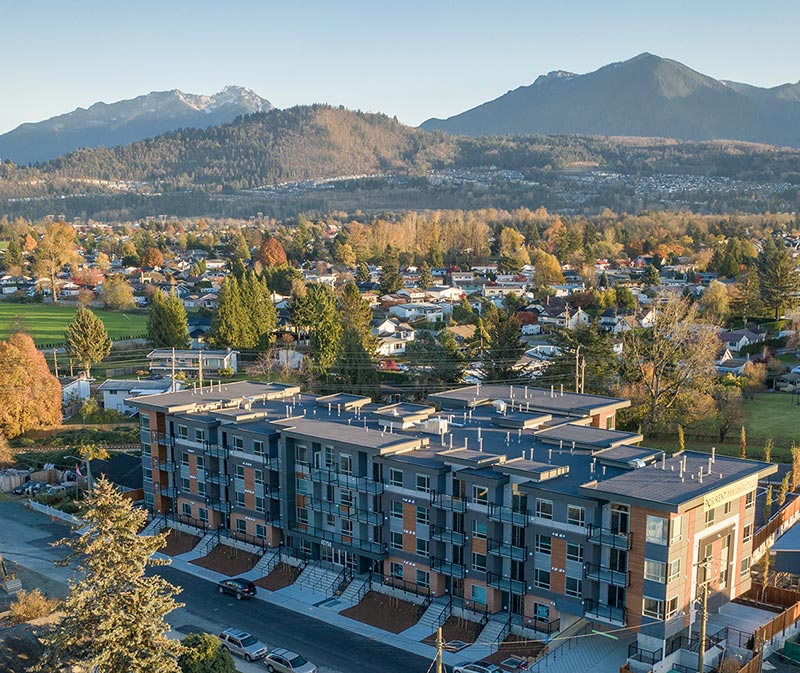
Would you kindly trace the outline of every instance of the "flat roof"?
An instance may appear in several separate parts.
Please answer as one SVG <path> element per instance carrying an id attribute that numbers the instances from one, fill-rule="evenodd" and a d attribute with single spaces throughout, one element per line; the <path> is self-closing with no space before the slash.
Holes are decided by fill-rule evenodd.
<path id="1" fill-rule="evenodd" d="M 286 433 L 313 437 L 325 441 L 331 441 L 378 450 L 382 452 L 386 451 L 419 448 L 427 444 L 426 439 L 399 433 L 391 433 L 372 428 L 366 428 L 360 425 L 354 424 L 349 425 L 330 421 L 301 418 L 289 418 L 272 422 Z"/>
<path id="2" fill-rule="evenodd" d="M 186 411 L 218 409 L 246 404 L 252 401 L 290 397 L 300 393 L 299 386 L 276 383 L 265 383 L 249 381 L 209 384 L 202 387 L 126 399 L 126 404 L 144 410 L 148 409 L 168 413 Z"/>
<path id="3" fill-rule="evenodd" d="M 550 444 L 558 444 L 563 442 L 564 448 L 570 448 L 574 442 L 576 448 L 606 449 L 624 444 L 637 443 L 643 440 L 643 436 L 637 433 L 613 430 L 572 423 L 565 423 L 553 427 L 540 430 L 535 433 L 538 440 Z"/>

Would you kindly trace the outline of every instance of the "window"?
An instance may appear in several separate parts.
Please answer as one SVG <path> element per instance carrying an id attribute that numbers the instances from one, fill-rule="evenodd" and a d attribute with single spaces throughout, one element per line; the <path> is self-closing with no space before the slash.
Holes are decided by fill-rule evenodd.
<path id="1" fill-rule="evenodd" d="M 473 501 L 475 504 L 486 505 L 488 504 L 488 488 L 484 486 L 477 485 L 473 485 L 472 490 L 473 497 Z"/>
<path id="2" fill-rule="evenodd" d="M 256 524 L 256 536 L 258 539 L 262 539 L 262 540 L 266 538 L 266 528 L 264 525 L 260 524 Z"/>
<path id="3" fill-rule="evenodd" d="M 565 594 L 569 596 L 580 598 L 582 597 L 582 579 L 567 576 L 565 584 Z"/>
<path id="4" fill-rule="evenodd" d="M 255 510 L 262 513 L 265 512 L 265 499 L 260 496 L 255 496 Z"/>
<path id="5" fill-rule="evenodd" d="M 678 600 L 678 596 L 675 596 L 668 599 L 666 605 L 666 613 L 665 618 L 670 619 L 678 615 L 679 607 Z"/>
<path id="6" fill-rule="evenodd" d="M 390 577 L 398 579 L 403 579 L 403 564 L 395 562 L 390 562 Z"/>
<path id="7" fill-rule="evenodd" d="M 740 575 L 746 575 L 750 569 L 751 557 L 747 556 L 741 560 L 740 571 Z"/>
<path id="8" fill-rule="evenodd" d="M 401 550 L 403 547 L 403 533 L 396 531 L 390 531 L 390 548 Z"/>
<path id="9" fill-rule="evenodd" d="M 472 534 L 474 538 L 483 539 L 487 538 L 487 522 L 484 520 L 473 520 L 472 525 Z"/>
<path id="10" fill-rule="evenodd" d="M 237 507 L 242 507 L 242 508 L 246 506 L 245 498 L 245 494 L 242 492 L 235 492 L 235 503 Z"/>
<path id="11" fill-rule="evenodd" d="M 181 466 L 185 467 L 189 467 L 190 463 L 189 458 L 189 454 L 185 453 L 181 453 Z"/>
<path id="12" fill-rule="evenodd" d="M 141 444 L 141 448 L 142 456 L 145 457 L 150 457 L 151 455 L 151 448 L 149 444 L 143 444 L 145 443 Z"/>
<path id="13" fill-rule="evenodd" d="M 300 506 L 297 510 L 297 521 L 299 524 L 303 524 L 307 525 L 309 521 L 308 509 L 304 508 L 300 508 Z"/>
<path id="14" fill-rule="evenodd" d="M 236 527 L 238 533 L 246 534 L 247 532 L 247 523 L 245 520 L 241 519 L 237 519 L 236 526 Z"/>
<path id="15" fill-rule="evenodd" d="M 352 491 L 346 489 L 342 489 L 340 493 L 340 505 L 347 507 L 351 507 L 353 504 L 353 495 Z"/>
<path id="16" fill-rule="evenodd" d="M 345 475 L 351 476 L 353 474 L 352 467 L 352 456 L 347 454 L 341 454 L 339 458 L 339 462 L 340 472 Z"/>
<path id="17" fill-rule="evenodd" d="M 534 570 L 534 587 L 550 590 L 550 571 L 538 568 Z"/>
<path id="18" fill-rule="evenodd" d="M 253 450 L 255 455 L 264 455 L 264 445 L 263 441 L 259 440 L 253 440 Z"/>
<path id="19" fill-rule="evenodd" d="M 745 508 L 748 509 L 754 507 L 755 503 L 755 490 L 746 494 L 745 499 Z"/>
<path id="20" fill-rule="evenodd" d="M 295 462 L 300 465 L 304 466 L 308 466 L 308 450 L 306 446 L 302 445 L 296 445 L 296 453 Z"/>
<path id="21" fill-rule="evenodd" d="M 657 619 L 663 619 L 664 601 L 658 599 L 647 597 L 643 597 L 643 604 L 642 615 Z"/>
<path id="22" fill-rule="evenodd" d="M 187 503 L 182 503 L 182 512 L 183 516 L 191 517 L 192 515 L 192 508 L 191 504 Z"/>
<path id="23" fill-rule="evenodd" d="M 716 511 L 715 509 L 711 509 L 705 512 L 705 526 L 709 526 L 713 524 L 715 520 L 715 515 Z"/>
<path id="24" fill-rule="evenodd" d="M 235 465 L 234 468 L 234 474 L 235 478 L 240 479 L 244 479 L 244 466 L 240 465 Z"/>
<path id="25" fill-rule="evenodd" d="M 145 431 L 149 431 L 150 427 L 149 428 L 150 422 L 149 415 L 140 413 L 140 425 L 141 429 Z"/>
<path id="26" fill-rule="evenodd" d="M 671 582 L 678 579 L 680 577 L 681 569 L 681 559 L 675 559 L 669 563 L 669 568 L 668 581 Z"/>
<path id="27" fill-rule="evenodd" d="M 743 543 L 745 544 L 751 541 L 753 536 L 753 524 L 749 524 L 744 527 L 743 532 Z"/>
<path id="28" fill-rule="evenodd" d="M 332 468 L 334 461 L 334 451 L 332 446 L 325 446 L 324 449 L 324 466 L 327 468 Z"/>
<path id="29" fill-rule="evenodd" d="M 260 469 L 255 469 L 254 472 L 254 483 L 257 485 L 262 485 L 262 487 L 264 482 L 263 477 L 263 471 Z"/>
<path id="30" fill-rule="evenodd" d="M 723 514 L 725 515 L 730 514 L 732 506 L 732 503 L 729 501 L 723 505 Z"/>
<path id="31" fill-rule="evenodd" d="M 200 442 L 204 442 L 206 437 L 205 429 L 195 428 L 194 433 L 195 441 Z"/>
<path id="32" fill-rule="evenodd" d="M 341 519 L 341 531 L 342 535 L 349 536 L 353 536 L 353 521 L 349 519 Z"/>
<path id="33" fill-rule="evenodd" d="M 648 559 L 645 559 L 644 564 L 644 579 L 663 583 L 665 580 L 666 564 L 661 562 Z"/>
<path id="34" fill-rule="evenodd" d="M 145 481 L 152 481 L 152 469 L 150 468 L 145 467 L 144 469 L 143 467 L 143 477 Z"/>
<path id="35" fill-rule="evenodd" d="M 416 551 L 417 555 L 425 557 L 429 556 L 429 540 L 416 537 Z"/>
<path id="36" fill-rule="evenodd" d="M 418 491 L 427 493 L 430 492 L 430 476 L 426 475 L 416 474 L 416 490 Z"/>
<path id="37" fill-rule="evenodd" d="M 570 561 L 583 562 L 584 558 L 583 553 L 583 545 L 575 543 L 567 543 L 566 558 Z"/>
<path id="38" fill-rule="evenodd" d="M 486 572 L 486 566 L 487 558 L 485 554 L 473 552 L 472 555 L 472 571 Z"/>
<path id="39" fill-rule="evenodd" d="M 330 529 L 335 529 L 336 523 L 336 517 L 332 514 L 326 514 L 325 517 L 325 525 Z"/>
<path id="40" fill-rule="evenodd" d="M 394 486 L 403 487 L 403 471 L 399 469 L 390 468 L 389 473 L 389 481 L 390 485 Z"/>
<path id="41" fill-rule="evenodd" d="M 403 503 L 399 501 L 392 501 L 390 507 L 390 515 L 392 518 L 403 519 Z"/>
<path id="42" fill-rule="evenodd" d="M 206 469 L 205 468 L 205 460 L 204 456 L 196 455 L 196 466 L 198 471 Z"/>
<path id="43" fill-rule="evenodd" d="M 233 435 L 232 438 L 232 443 L 233 449 L 238 450 L 243 450 L 244 446 L 244 442 L 242 437 Z"/>
<path id="44" fill-rule="evenodd" d="M 537 553 L 550 554 L 552 549 L 552 538 L 548 535 L 536 534 L 535 541 L 535 550 Z"/>
<path id="45" fill-rule="evenodd" d="M 199 508 L 198 511 L 198 517 L 201 522 L 207 522 L 208 520 L 208 513 L 207 509 L 203 508 Z"/>
<path id="46" fill-rule="evenodd" d="M 682 524 L 683 518 L 679 516 L 672 519 L 670 523 L 671 529 L 670 542 L 675 543 L 679 542 L 682 538 Z"/>
<path id="47" fill-rule="evenodd" d="M 190 480 L 187 478 L 181 478 L 181 490 L 185 492 L 190 492 Z"/>
<path id="48" fill-rule="evenodd" d="M 553 516 L 553 505 L 552 501 L 543 499 L 537 498 L 536 503 L 535 515 L 540 518 L 552 520 Z"/>
<path id="49" fill-rule="evenodd" d="M 188 437 L 188 426 L 182 425 L 178 425 L 178 437 L 182 439 L 187 439 Z"/>
<path id="50" fill-rule="evenodd" d="M 303 495 L 308 494 L 309 490 L 309 482 L 304 479 L 296 478 L 296 493 Z"/>
<path id="51" fill-rule="evenodd" d="M 567 512 L 567 522 L 570 524 L 585 527 L 585 508 L 583 507 L 572 505 L 568 505 Z"/>
<path id="52" fill-rule="evenodd" d="M 474 584 L 471 587 L 471 596 L 473 603 L 481 605 L 486 605 L 486 587 Z"/>
<path id="53" fill-rule="evenodd" d="M 430 572 L 418 569 L 416 571 L 416 584 L 420 587 L 426 589 L 430 588 Z"/>
<path id="54" fill-rule="evenodd" d="M 203 496 L 207 495 L 206 494 L 206 486 L 205 482 L 199 481 L 197 483 L 197 491 L 198 495 Z"/>
<path id="55" fill-rule="evenodd" d="M 659 544 L 667 544 L 667 521 L 665 518 L 651 515 L 647 515 L 646 520 L 646 541 L 649 542 Z"/>
<path id="56" fill-rule="evenodd" d="M 417 524 L 425 525 L 429 525 L 429 512 L 428 508 L 418 506 L 416 509 L 416 520 Z"/>

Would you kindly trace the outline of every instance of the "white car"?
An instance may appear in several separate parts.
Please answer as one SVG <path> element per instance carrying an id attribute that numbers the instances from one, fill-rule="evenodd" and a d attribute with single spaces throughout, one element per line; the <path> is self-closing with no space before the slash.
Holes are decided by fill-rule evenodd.
<path id="1" fill-rule="evenodd" d="M 317 673 L 317 667 L 302 656 L 290 650 L 283 648 L 274 648 L 264 656 L 264 662 L 269 673 Z"/>
<path id="2" fill-rule="evenodd" d="M 230 628 L 219 634 L 219 638 L 223 647 L 232 653 L 244 658 L 248 662 L 262 658 L 267 652 L 267 647 L 253 636 L 247 632 L 240 629 Z"/>
<path id="3" fill-rule="evenodd" d="M 494 664 L 486 662 L 476 662 L 474 663 L 463 663 L 458 665 L 453 669 L 453 673 L 502 673 L 502 669 Z"/>

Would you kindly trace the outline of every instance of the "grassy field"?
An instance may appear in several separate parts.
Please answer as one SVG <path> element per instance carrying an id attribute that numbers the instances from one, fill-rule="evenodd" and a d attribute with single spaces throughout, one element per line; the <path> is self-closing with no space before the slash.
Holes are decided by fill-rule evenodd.
<path id="1" fill-rule="evenodd" d="M 749 458 L 762 459 L 764 455 L 763 448 L 768 438 L 772 438 L 774 443 L 772 454 L 773 462 L 791 463 L 791 455 L 790 448 L 793 441 L 800 445 L 800 406 L 793 404 L 791 393 L 761 393 L 744 403 L 744 423 L 747 433 L 747 454 Z M 691 450 L 710 451 L 712 446 L 725 455 L 739 456 L 740 448 L 739 444 L 740 432 L 738 427 L 729 433 L 724 442 L 719 442 L 718 438 L 705 433 L 698 437 L 692 429 L 686 431 L 685 446 Z M 646 439 L 644 445 L 669 451 L 677 450 L 677 436 L 668 438 Z"/>
<path id="2" fill-rule="evenodd" d="M 62 343 L 66 326 L 71 322 L 75 311 L 75 307 L 57 306 L 46 304 L 23 304 L 0 302 L 0 339 L 7 337 L 12 329 L 21 328 L 32 336 L 38 346 Z M 143 314 L 95 310 L 96 315 L 102 319 L 109 334 L 114 339 L 122 339 L 143 334 L 146 330 L 147 316 Z"/>

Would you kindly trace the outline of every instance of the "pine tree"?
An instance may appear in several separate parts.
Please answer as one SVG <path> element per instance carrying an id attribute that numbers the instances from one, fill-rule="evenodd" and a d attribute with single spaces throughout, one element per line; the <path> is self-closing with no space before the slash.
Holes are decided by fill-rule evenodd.
<path id="1" fill-rule="evenodd" d="M 338 381 L 356 392 L 367 393 L 378 384 L 379 380 L 375 364 L 378 339 L 371 334 L 372 309 L 362 297 L 355 283 L 349 282 L 345 286 L 339 299 L 339 309 L 342 326 L 341 346 L 334 369 Z"/>
<path id="2" fill-rule="evenodd" d="M 156 348 L 186 348 L 189 344 L 188 321 L 184 305 L 174 292 L 167 295 L 158 290 L 154 295 L 150 306 L 148 320 L 148 341 Z"/>
<path id="3" fill-rule="evenodd" d="M 732 315 L 738 315 L 742 317 L 743 326 L 746 326 L 748 318 L 757 317 L 763 309 L 759 276 L 755 269 L 749 269 L 738 276 L 734 292 L 730 304 L 730 308 Z"/>
<path id="4" fill-rule="evenodd" d="M 776 241 L 768 236 L 758 257 L 758 270 L 761 289 L 761 297 L 765 306 L 773 311 L 776 319 L 780 318 L 786 309 L 795 306 L 797 302 L 797 295 L 800 290 L 800 275 L 793 260 L 786 249 L 782 241 Z"/>
<path id="5" fill-rule="evenodd" d="M 646 287 L 656 286 L 660 284 L 660 275 L 658 269 L 654 265 L 650 264 L 645 268 L 644 273 L 642 277 L 642 281 Z"/>
<path id="6" fill-rule="evenodd" d="M 182 673 L 236 673 L 237 669 L 230 653 L 227 649 L 223 647 L 219 639 L 211 634 L 207 633 L 192 633 L 182 640 L 184 649 L 178 660 Z"/>
<path id="7" fill-rule="evenodd" d="M 520 373 L 517 368 L 517 364 L 525 350 L 526 346 L 521 340 L 521 326 L 516 316 L 503 309 L 498 309 L 492 304 L 488 304 L 483 314 L 483 319 L 488 337 L 485 349 L 480 358 L 480 371 L 481 379 L 486 382 L 512 382 L 521 378 Z"/>
<path id="8" fill-rule="evenodd" d="M 218 300 L 218 310 L 213 320 L 208 339 L 210 344 L 216 348 L 237 347 L 243 347 L 252 340 L 251 324 L 244 307 L 242 287 L 236 277 L 232 275 L 226 278 L 221 285 Z"/>
<path id="9" fill-rule="evenodd" d="M 379 291 L 381 295 L 390 294 L 394 293 L 403 288 L 405 284 L 402 276 L 399 271 L 399 264 L 398 255 L 391 245 L 387 245 L 386 249 L 383 256 L 379 281 Z"/>
<path id="10" fill-rule="evenodd" d="M 277 315 L 271 295 L 265 282 L 250 270 L 242 283 L 243 295 L 243 308 L 249 319 L 252 344 L 246 347 L 266 349 L 272 341 L 272 336 L 277 326 Z"/>
<path id="11" fill-rule="evenodd" d="M 356 280 L 360 283 L 365 283 L 371 281 L 371 273 L 367 264 L 363 262 L 358 265 L 356 272 Z"/>
<path id="12" fill-rule="evenodd" d="M 62 605 L 63 617 L 45 641 L 45 650 L 35 670 L 52 672 L 70 664 L 78 664 L 97 673 L 179 673 L 178 658 L 184 649 L 179 642 L 167 637 L 166 615 L 182 605 L 173 600 L 180 590 L 159 576 L 146 576 L 147 567 L 170 563 L 151 558 L 166 542 L 166 535 L 139 536 L 146 521 L 146 510 L 136 508 L 106 478 L 101 478 L 87 500 L 88 509 L 83 519 L 87 527 L 80 536 L 64 538 L 55 544 L 72 549 L 68 560 L 78 560 L 78 578 L 71 581 L 69 594 Z"/>
<path id="13" fill-rule="evenodd" d="M 330 287 L 319 283 L 310 283 L 306 288 L 305 295 L 296 297 L 293 312 L 293 319 L 298 329 L 308 329 L 311 334 L 311 349 L 316 370 L 324 376 L 330 371 L 337 359 L 341 345 L 343 327 L 338 311 L 336 299 Z"/>
<path id="14" fill-rule="evenodd" d="M 420 275 L 419 284 L 421 288 L 426 289 L 432 287 L 434 283 L 433 278 L 430 267 L 427 262 L 423 262 L 420 269 Z"/>
<path id="15" fill-rule="evenodd" d="M 616 378 L 618 370 L 618 359 L 613 350 L 613 340 L 610 333 L 600 330 L 596 323 L 571 329 L 560 328 L 551 336 L 551 343 L 559 349 L 560 354 L 553 359 L 547 370 L 547 377 L 550 382 L 556 384 L 563 384 L 565 388 L 574 389 L 577 375 L 577 379 L 584 382 L 584 392 L 606 394 Z"/>
<path id="16" fill-rule="evenodd" d="M 12 239 L 9 243 L 5 253 L 2 258 L 4 267 L 8 270 L 18 273 L 22 269 L 24 262 L 20 245 L 17 239 Z"/>
<path id="17" fill-rule="evenodd" d="M 66 342 L 67 352 L 74 357 L 84 369 L 87 379 L 91 375 L 91 365 L 101 362 L 111 352 L 112 342 L 105 328 L 103 321 L 87 308 L 79 306 L 76 311 L 72 322 L 66 327 Z"/>

